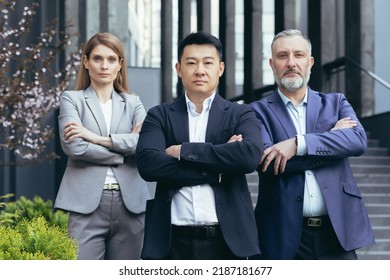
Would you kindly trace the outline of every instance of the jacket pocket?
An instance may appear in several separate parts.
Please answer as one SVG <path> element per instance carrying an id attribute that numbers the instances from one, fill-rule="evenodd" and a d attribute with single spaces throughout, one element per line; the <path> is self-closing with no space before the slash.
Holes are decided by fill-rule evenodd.
<path id="1" fill-rule="evenodd" d="M 359 198 L 362 198 L 361 194 L 356 184 L 351 184 L 346 182 L 342 182 L 343 190 L 345 193 Z"/>

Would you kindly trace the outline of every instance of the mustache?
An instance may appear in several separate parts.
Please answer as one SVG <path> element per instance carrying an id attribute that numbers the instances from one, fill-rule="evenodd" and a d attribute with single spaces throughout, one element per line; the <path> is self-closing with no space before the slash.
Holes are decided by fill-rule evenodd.
<path id="1" fill-rule="evenodd" d="M 301 75 L 297 70 L 293 69 L 289 69 L 287 70 L 282 74 L 285 75 L 292 73 L 296 74 Z"/>

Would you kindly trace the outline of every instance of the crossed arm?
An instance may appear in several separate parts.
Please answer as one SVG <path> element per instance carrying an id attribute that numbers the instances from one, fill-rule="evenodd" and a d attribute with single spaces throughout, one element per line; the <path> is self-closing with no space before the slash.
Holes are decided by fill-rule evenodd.
<path id="1" fill-rule="evenodd" d="M 297 146 L 296 137 L 279 142 L 265 149 L 260 161 L 261 169 L 262 172 L 266 172 L 272 163 L 273 165 L 273 174 L 276 175 L 285 173 L 287 162 L 292 158 L 297 155 Z M 339 120 L 335 125 L 330 131 L 353 128 L 357 126 L 357 121 L 350 118 L 351 117 L 347 117 Z M 326 161 L 323 162 L 326 163 Z"/>

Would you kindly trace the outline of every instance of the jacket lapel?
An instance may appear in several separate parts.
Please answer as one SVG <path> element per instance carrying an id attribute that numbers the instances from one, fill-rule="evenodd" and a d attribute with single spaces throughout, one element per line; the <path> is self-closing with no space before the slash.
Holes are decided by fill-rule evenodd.
<path id="1" fill-rule="evenodd" d="M 108 131 L 106 125 L 104 116 L 100 106 L 99 101 L 96 94 L 91 86 L 84 90 L 84 97 L 87 105 L 96 121 L 97 125 L 99 128 L 100 135 L 104 136 L 108 136 Z"/>
<path id="2" fill-rule="evenodd" d="M 206 134 L 206 142 L 211 143 L 217 143 L 218 137 L 221 131 L 224 126 L 223 126 L 226 116 L 226 110 L 228 107 L 227 105 L 217 92 L 216 94 L 210 108 L 210 109 L 207 127 Z"/>
<path id="3" fill-rule="evenodd" d="M 121 117 L 122 117 L 125 105 L 125 102 L 121 95 L 119 94 L 114 90 L 113 89 L 112 96 L 112 116 L 110 128 L 110 133 L 116 133 L 120 122 Z"/>
<path id="4" fill-rule="evenodd" d="M 283 101 L 280 97 L 277 90 L 275 91 L 274 91 L 272 95 L 267 99 L 268 105 L 273 113 L 274 113 L 275 117 L 283 128 L 286 133 L 287 137 L 287 138 L 291 138 L 295 136 L 297 133 L 295 126 L 291 118 Z"/>
<path id="5" fill-rule="evenodd" d="M 167 121 L 170 123 L 172 132 L 175 139 L 167 139 L 174 142 L 170 143 L 166 143 L 169 145 L 178 144 L 185 142 L 189 142 L 189 128 L 188 119 L 187 108 L 184 95 L 182 95 L 179 99 L 170 105 L 168 115 L 169 120 Z"/>
<path id="6" fill-rule="evenodd" d="M 320 110 L 321 102 L 321 98 L 317 93 L 313 91 L 309 88 L 308 91 L 307 105 L 306 122 L 306 133 L 311 133 L 315 132 L 315 128 Z"/>

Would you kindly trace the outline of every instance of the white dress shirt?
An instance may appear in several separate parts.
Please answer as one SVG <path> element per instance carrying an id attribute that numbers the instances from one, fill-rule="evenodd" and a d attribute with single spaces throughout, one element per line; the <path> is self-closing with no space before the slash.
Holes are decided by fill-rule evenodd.
<path id="1" fill-rule="evenodd" d="M 102 109 L 106 124 L 107 130 L 109 132 L 110 132 L 110 128 L 112 116 L 112 98 L 105 103 L 100 103 L 101 109 Z M 105 183 L 118 183 L 118 182 L 112 168 L 110 166 L 107 171 L 107 173 Z"/>
<path id="2" fill-rule="evenodd" d="M 204 225 L 217 224 L 218 222 L 216 211 L 214 191 L 209 184 L 204 184 L 187 187 L 182 187 L 179 191 L 173 198 L 171 208 L 172 225 Z M 187 94 L 185 94 L 188 115 L 189 127 L 189 138 L 190 142 L 205 142 L 206 131 L 209 115 L 209 111 L 215 95 L 215 93 L 203 102 L 203 109 L 201 113 L 197 113 L 195 105 L 188 99 Z"/>
<path id="3" fill-rule="evenodd" d="M 316 178 L 314 173 L 310 170 L 305 170 L 305 189 L 304 193 L 303 216 L 306 217 L 326 215 L 327 211 L 326 207 L 319 184 Z M 304 99 L 301 103 L 296 106 L 284 95 L 278 90 L 278 92 L 284 103 L 288 111 L 295 126 L 297 133 L 297 140 L 298 144 L 297 149 L 297 156 L 307 155 L 307 147 L 304 135 L 306 132 L 306 119 L 307 97 L 307 90 Z"/>

